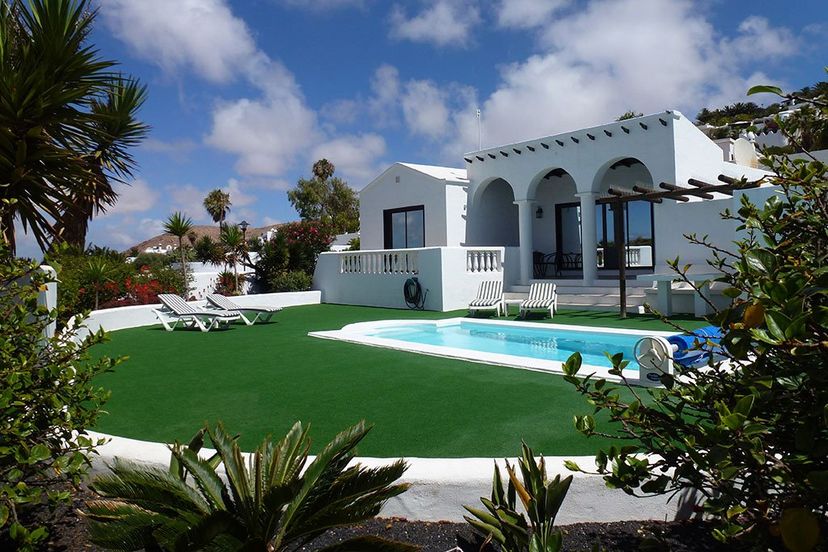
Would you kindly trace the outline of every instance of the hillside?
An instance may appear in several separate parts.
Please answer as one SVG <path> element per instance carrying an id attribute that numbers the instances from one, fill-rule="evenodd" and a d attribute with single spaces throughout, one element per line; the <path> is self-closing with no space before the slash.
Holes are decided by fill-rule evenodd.
<path id="1" fill-rule="evenodd" d="M 150 247 L 158 246 L 165 247 L 170 246 L 177 247 L 178 243 L 178 239 L 174 236 L 164 233 L 145 240 L 126 249 L 126 252 L 136 248 L 140 253 Z M 196 235 L 197 239 L 205 235 L 214 240 L 218 240 L 220 231 L 217 225 L 195 225 L 192 230 Z M 249 227 L 246 234 L 248 239 L 257 237 L 265 233 L 269 230 L 281 226 L 281 224 L 275 224 L 257 228 Z"/>

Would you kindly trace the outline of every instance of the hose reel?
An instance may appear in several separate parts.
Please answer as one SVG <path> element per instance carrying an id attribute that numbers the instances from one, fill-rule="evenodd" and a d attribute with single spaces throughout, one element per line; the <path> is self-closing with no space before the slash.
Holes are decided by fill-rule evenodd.
<path id="1" fill-rule="evenodd" d="M 424 292 L 418 278 L 413 277 L 406 280 L 403 287 L 404 299 L 406 304 L 410 309 L 423 310 L 427 293 L 427 290 Z"/>

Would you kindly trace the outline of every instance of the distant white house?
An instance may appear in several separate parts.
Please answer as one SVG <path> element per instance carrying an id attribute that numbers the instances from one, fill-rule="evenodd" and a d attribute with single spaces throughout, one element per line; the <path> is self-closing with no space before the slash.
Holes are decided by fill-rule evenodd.
<path id="1" fill-rule="evenodd" d="M 495 277 L 503 279 L 509 290 L 521 291 L 537 278 L 555 278 L 574 286 L 571 292 L 584 294 L 611 286 L 618 273 L 618 253 L 614 243 L 614 211 L 600 199 L 607 197 L 609 189 L 660 189 L 661 183 L 691 189 L 700 182 L 718 184 L 721 177 L 758 179 L 767 174 L 758 167 L 754 146 L 747 138 L 717 143 L 676 110 L 472 152 L 464 156 L 464 169 L 396 162 L 360 191 L 361 252 L 323 253 L 318 264 L 315 282 L 325 301 L 334 302 L 402 306 L 400 283 L 414 274 L 429 286 L 432 300 L 425 307 L 444 311 L 467 304 L 479 281 Z M 727 208 L 737 207 L 742 193 L 761 199 L 772 193 L 768 187 L 728 195 L 716 194 L 709 200 L 693 197 L 689 201 L 631 202 L 624 209 L 623 225 L 628 273 L 640 275 L 667 273 L 667 260 L 677 257 L 702 268 L 710 252 L 687 242 L 683 234 L 709 235 L 714 242 L 726 247 L 736 238 L 736 224 L 719 216 Z M 384 292 L 382 280 L 392 282 Z"/>

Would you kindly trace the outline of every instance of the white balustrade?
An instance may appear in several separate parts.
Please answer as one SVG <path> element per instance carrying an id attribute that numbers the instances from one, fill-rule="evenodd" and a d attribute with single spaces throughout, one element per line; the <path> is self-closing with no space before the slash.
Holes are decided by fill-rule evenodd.
<path id="1" fill-rule="evenodd" d="M 478 273 L 501 272 L 503 266 L 501 257 L 502 249 L 466 249 L 466 273 Z"/>
<path id="2" fill-rule="evenodd" d="M 348 252 L 338 253 L 340 262 L 340 274 L 418 274 L 418 260 L 419 252 L 415 250 L 386 250 L 382 251 Z"/>
<path id="3" fill-rule="evenodd" d="M 652 246 L 646 245 L 644 246 L 627 246 L 626 257 L 627 255 L 627 267 L 648 267 L 652 266 Z M 605 267 L 605 248 L 597 248 L 597 267 Z"/>

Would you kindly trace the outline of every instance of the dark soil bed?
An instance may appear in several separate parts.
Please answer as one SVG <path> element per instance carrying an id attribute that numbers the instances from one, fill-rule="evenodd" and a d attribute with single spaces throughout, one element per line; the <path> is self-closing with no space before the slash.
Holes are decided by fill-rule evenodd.
<path id="1" fill-rule="evenodd" d="M 710 535 L 710 528 L 703 522 L 646 522 L 584 523 L 562 526 L 564 533 L 564 551 L 591 551 L 597 543 L 605 552 L 639 550 L 645 542 L 651 546 L 645 549 L 654 551 L 699 552 L 725 550 L 737 552 L 738 548 L 731 546 L 725 547 L 716 542 Z M 337 529 L 320 537 L 301 550 L 311 551 L 358 535 L 370 535 L 417 544 L 425 552 L 443 552 L 459 546 L 464 552 L 479 552 L 484 545 L 466 524 L 443 522 L 415 522 L 394 518 L 379 518 L 353 527 Z M 85 521 L 77 512 L 91 495 L 85 491 L 75 497 L 71 505 L 63 506 L 52 512 L 45 508 L 30 513 L 30 517 L 49 526 L 50 538 L 44 550 L 55 551 L 102 551 L 87 541 Z M 13 550 L 12 545 L 0 538 L 0 550 Z"/>

